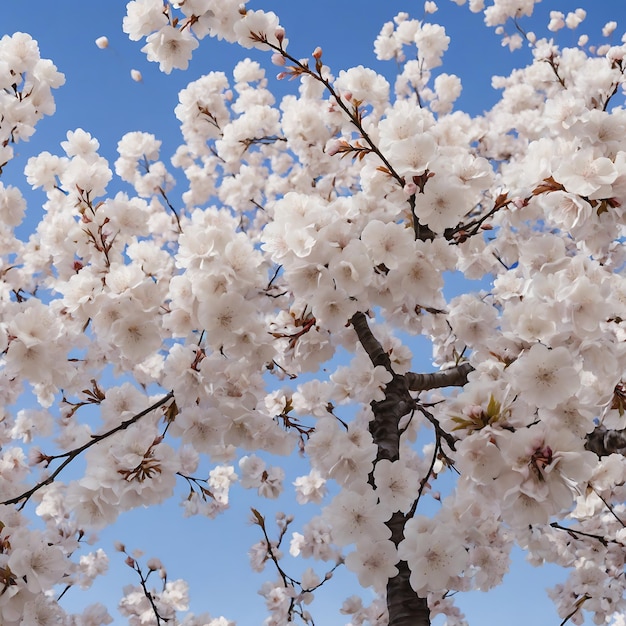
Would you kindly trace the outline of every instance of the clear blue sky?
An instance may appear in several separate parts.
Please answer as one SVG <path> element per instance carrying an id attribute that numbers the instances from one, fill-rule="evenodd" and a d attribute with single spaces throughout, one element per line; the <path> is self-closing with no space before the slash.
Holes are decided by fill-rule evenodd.
<path id="1" fill-rule="evenodd" d="M 262 62 L 268 56 L 207 38 L 201 43 L 187 72 L 175 71 L 167 77 L 145 59 L 139 42 L 130 42 L 120 29 L 126 3 L 122 0 L 23 0 L 3 3 L 0 35 L 19 30 L 29 32 L 39 41 L 42 57 L 51 58 L 66 76 L 66 85 L 55 92 L 57 115 L 43 119 L 30 143 L 17 145 L 18 157 L 6 169 L 1 180 L 21 186 L 20 173 L 28 156 L 44 150 L 56 153 L 67 130 L 82 127 L 100 140 L 102 155 L 114 161 L 117 141 L 125 132 L 137 130 L 152 132 L 163 141 L 163 158 L 167 160 L 181 139 L 173 112 L 179 89 L 210 70 L 231 71 L 237 60 L 249 55 Z M 255 593 L 263 578 L 250 574 L 246 553 L 250 545 L 260 538 L 260 532 L 245 523 L 250 504 L 247 491 L 233 490 L 234 508 L 217 520 L 183 519 L 175 503 L 158 509 L 140 510 L 123 515 L 114 528 L 100 534 L 104 548 L 110 553 L 112 574 L 86 594 L 74 589 L 68 593 L 66 607 L 77 606 L 96 601 L 106 603 L 119 626 L 126 623 L 115 611 L 122 585 L 138 581 L 111 547 L 113 539 L 162 559 L 172 579 L 184 577 L 191 581 L 192 610 L 235 619 L 240 626 L 260 624 L 266 615 L 261 597 Z M 273 10 L 280 16 L 290 41 L 289 51 L 297 57 L 308 56 L 318 44 L 324 51 L 324 59 L 335 73 L 361 63 L 393 77 L 394 64 L 376 62 L 371 45 L 381 26 L 401 10 L 421 19 L 424 2 L 412 0 L 291 0 L 252 0 L 247 7 Z M 439 0 L 440 11 L 428 19 L 445 25 L 452 40 L 442 70 L 460 75 L 463 81 L 463 94 L 457 106 L 471 113 L 479 113 L 495 102 L 498 94 L 489 87 L 491 74 L 506 74 L 513 66 L 527 63 L 529 51 L 510 52 L 501 48 L 499 38 L 482 26 L 482 18 L 447 0 Z M 503 589 L 487 594 L 472 594 L 458 600 L 472 625 L 505 623 L 509 626 L 558 626 L 560 621 L 542 589 L 556 580 L 554 570 L 535 570 L 518 560 Z M 609 18 L 617 20 L 620 34 L 626 25 L 626 0 L 544 0 L 537 8 L 539 19 L 528 28 L 544 34 L 549 10 L 570 11 L 581 5 L 589 11 L 588 19 L 575 33 L 561 32 L 561 43 L 574 44 L 580 32 L 588 33 L 592 40 L 600 40 L 600 29 Z M 338 626 L 348 621 L 337 612 L 342 599 L 359 590 L 350 577 L 340 574 L 312 607 L 317 625 Z M 28 194 L 29 205 L 26 229 L 31 228 L 41 213 L 41 194 Z M 99 50 L 93 42 L 100 35 L 109 37 L 109 49 Z M 254 504 L 271 519 L 274 503 L 264 502 Z M 274 83 L 281 94 L 298 86 L 293 82 Z M 130 68 L 142 71 L 143 83 L 132 82 Z M 298 519 L 306 522 L 309 509 L 297 509 Z M 302 465 L 290 468 L 294 476 L 307 471 Z M 429 368 L 427 358 L 417 367 Z M 270 65 L 269 76 L 274 76 L 277 69 Z"/>

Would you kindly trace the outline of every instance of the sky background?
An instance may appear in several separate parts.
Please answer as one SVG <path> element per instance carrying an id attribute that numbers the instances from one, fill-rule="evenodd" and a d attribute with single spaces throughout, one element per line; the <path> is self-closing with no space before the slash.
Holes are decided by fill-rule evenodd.
<path id="1" fill-rule="evenodd" d="M 126 3 L 122 0 L 22 0 L 11 2 L 4 0 L 0 20 L 0 34 L 25 31 L 39 41 L 42 57 L 51 58 L 66 77 L 66 85 L 54 92 L 58 114 L 40 121 L 32 141 L 16 145 L 17 157 L 6 167 L 1 180 L 25 190 L 21 173 L 28 157 L 45 150 L 58 154 L 67 131 L 81 127 L 99 139 L 101 155 L 114 162 L 117 142 L 125 132 L 139 130 L 153 133 L 164 142 L 161 155 L 166 162 L 180 142 L 180 132 L 173 112 L 179 90 L 208 71 L 221 70 L 229 75 L 237 61 L 248 56 L 268 66 L 271 88 L 278 96 L 296 91 L 297 82 L 275 81 L 276 68 L 269 64 L 268 55 L 207 38 L 201 42 L 187 71 L 161 75 L 156 64 L 147 62 L 141 50 L 142 42 L 130 42 L 120 29 Z M 260 530 L 246 523 L 250 506 L 255 506 L 271 520 L 277 503 L 250 501 L 250 493 L 234 488 L 232 509 L 215 521 L 200 518 L 184 519 L 175 500 L 164 506 L 124 513 L 114 527 L 100 534 L 101 544 L 111 557 L 110 574 L 88 591 L 70 590 L 63 603 L 72 610 L 96 601 L 106 604 L 115 619 L 114 626 L 128 623 L 115 611 L 122 585 L 139 582 L 112 547 L 115 540 L 163 560 L 171 579 L 184 578 L 190 581 L 191 607 L 194 612 L 209 611 L 214 617 L 222 614 L 243 626 L 261 624 L 266 614 L 262 599 L 256 592 L 262 581 L 274 575 L 256 576 L 251 573 L 246 554 L 249 547 L 261 538 Z M 340 70 L 361 64 L 381 72 L 393 83 L 394 63 L 376 61 L 372 43 L 383 24 L 402 10 L 417 18 L 424 17 L 423 2 L 412 0 L 251 0 L 247 8 L 276 11 L 289 39 L 289 52 L 298 57 L 309 56 L 317 45 L 323 47 L 325 62 L 337 76 Z M 503 74 L 530 61 L 530 53 L 525 49 L 511 54 L 500 46 L 500 38 L 482 25 L 482 18 L 447 0 L 439 0 L 440 11 L 427 19 L 444 25 L 452 40 L 441 70 L 461 76 L 464 91 L 456 107 L 477 115 L 494 104 L 499 94 L 490 87 L 492 74 Z M 485 594 L 467 594 L 457 600 L 471 625 L 504 623 L 510 626 L 557 626 L 561 622 L 543 589 L 564 576 L 555 568 L 531 569 L 519 554 L 503 587 Z M 524 21 L 525 28 L 545 35 L 549 10 L 571 11 L 580 6 L 588 10 L 588 18 L 575 32 L 564 30 L 559 35 L 560 45 L 575 45 L 580 34 L 587 33 L 592 41 L 601 41 L 600 28 L 610 19 L 617 21 L 616 42 L 626 26 L 626 0 L 545 0 L 536 8 L 536 19 Z M 360 590 L 351 575 L 342 572 L 319 592 L 311 610 L 318 625 L 338 626 L 349 621 L 337 611 L 344 598 L 359 591 L 366 600 L 369 592 Z M 43 193 L 25 193 L 30 205 L 21 232 L 32 230 L 42 212 Z M 311 516 L 314 507 L 289 507 L 289 500 L 280 507 L 297 513 L 294 530 Z M 296 475 L 308 473 L 305 464 L 295 459 L 289 463 L 287 487 Z M 425 354 L 414 364 L 414 370 L 430 371 L 429 354 Z M 93 41 L 102 34 L 109 38 L 109 48 L 101 51 Z M 142 71 L 143 81 L 136 84 L 129 75 L 132 68 Z M 290 573 L 297 578 L 308 562 L 300 561 Z M 464 286 L 452 281 L 446 294 L 450 295 Z"/>

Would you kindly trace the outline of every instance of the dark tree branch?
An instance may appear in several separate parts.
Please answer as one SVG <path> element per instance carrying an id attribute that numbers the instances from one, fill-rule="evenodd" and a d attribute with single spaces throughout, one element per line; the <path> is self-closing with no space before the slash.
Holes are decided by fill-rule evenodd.
<path id="1" fill-rule="evenodd" d="M 418 374 L 412 372 L 408 372 L 405 377 L 409 390 L 414 391 L 419 391 L 452 386 L 464 386 L 467 382 L 467 376 L 474 369 L 469 362 L 464 362 L 458 366 L 432 373 Z"/>
<path id="2" fill-rule="evenodd" d="M 371 361 L 374 366 L 383 366 L 386 370 L 395 375 L 391 366 L 391 361 L 388 355 L 384 350 L 378 340 L 374 337 L 368 324 L 366 315 L 361 312 L 356 312 L 350 321 L 356 333 L 361 344 L 366 351 Z"/>
<path id="3" fill-rule="evenodd" d="M 38 483 L 32 488 L 13 498 L 0 502 L 3 505 L 17 504 L 18 502 L 23 501 L 19 508 L 23 508 L 32 495 L 48 484 L 51 484 L 62 470 L 84 451 L 116 433 L 124 430 L 152 411 L 162 406 L 174 397 L 173 390 L 146 409 L 119 424 L 119 425 L 100 435 L 93 435 L 90 441 L 83 445 L 68 452 L 51 457 L 47 457 L 49 461 L 56 459 L 64 458 L 65 459 L 48 478 Z"/>
<path id="4" fill-rule="evenodd" d="M 378 448 L 377 460 L 388 459 L 393 462 L 398 460 L 401 434 L 399 423 L 402 417 L 413 410 L 415 402 L 411 396 L 405 377 L 394 372 L 389 357 L 371 331 L 366 317 L 361 311 L 352 316 L 351 322 L 361 343 L 374 366 L 383 366 L 394 376 L 386 386 L 384 400 L 370 402 L 374 418 L 369 424 L 369 430 Z M 396 562 L 399 573 L 387 582 L 387 604 L 389 616 L 389 626 L 430 626 L 430 614 L 426 599 L 419 596 L 410 585 L 410 569 L 405 561 Z M 407 518 L 403 513 L 397 511 L 387 523 L 392 535 L 392 540 L 396 546 L 404 539 L 404 529 Z"/>
<path id="5" fill-rule="evenodd" d="M 590 451 L 594 452 L 600 457 L 607 456 L 614 453 L 626 455 L 626 429 L 618 430 L 610 430 L 601 425 L 595 428 L 592 432 L 587 435 L 586 439 L 585 448 Z"/>
<path id="6" fill-rule="evenodd" d="M 389 580 L 387 588 L 387 603 L 389 615 L 389 626 L 430 626 L 430 613 L 426 599 L 420 597 L 415 593 L 410 585 L 410 571 L 406 561 L 401 561 L 396 564 L 399 574 Z M 392 523 L 393 519 L 388 523 Z"/>

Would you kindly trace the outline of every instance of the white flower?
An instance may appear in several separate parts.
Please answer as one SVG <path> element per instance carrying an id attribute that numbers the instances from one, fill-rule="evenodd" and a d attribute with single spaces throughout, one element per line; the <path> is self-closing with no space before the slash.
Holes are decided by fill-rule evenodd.
<path id="1" fill-rule="evenodd" d="M 384 522 L 389 518 L 387 512 L 377 505 L 377 496 L 371 488 L 366 488 L 362 494 L 346 490 L 341 491 L 324 510 L 324 518 L 331 524 L 333 541 L 338 545 L 343 546 L 356 541 L 361 538 L 366 537 L 372 541 L 390 539 L 391 532 Z"/>
<path id="2" fill-rule="evenodd" d="M 278 18 L 274 12 L 256 11 L 249 11 L 235 24 L 234 29 L 239 44 L 245 48 L 257 48 L 261 50 L 269 50 L 268 45 L 258 42 L 257 37 L 264 37 L 275 46 L 279 46 L 279 41 L 276 36 L 280 29 Z M 286 47 L 287 39 L 283 37 L 282 42 L 283 48 Z"/>
<path id="3" fill-rule="evenodd" d="M 331 546 L 332 542 L 331 531 L 330 526 L 319 516 L 313 518 L 306 523 L 303 530 L 304 534 L 293 532 L 290 544 L 290 554 L 295 557 L 302 555 L 303 559 L 312 557 L 316 559 L 327 560 L 334 559 L 337 555 L 337 550 Z"/>
<path id="4" fill-rule="evenodd" d="M 581 149 L 561 160 L 553 175 L 555 180 L 563 185 L 568 192 L 588 197 L 611 197 L 611 184 L 618 178 L 618 172 L 612 161 L 605 157 L 597 157 L 591 149 Z"/>
<path id="5" fill-rule="evenodd" d="M 575 496 L 584 491 L 598 457 L 593 453 L 583 449 L 583 440 L 561 427 L 557 428 L 550 424 L 539 423 L 525 429 L 520 429 L 502 436 L 499 443 L 504 461 L 504 468 L 493 485 L 502 492 L 502 515 L 508 523 L 520 528 L 532 523 L 547 523 L 549 516 L 570 508 Z"/>
<path id="6" fill-rule="evenodd" d="M 79 582 L 80 587 L 84 589 L 90 587 L 96 577 L 104 574 L 108 571 L 109 560 L 106 554 L 101 548 L 93 552 L 81 556 L 79 560 L 80 575 Z"/>
<path id="7" fill-rule="evenodd" d="M 472 196 L 467 189 L 460 185 L 458 180 L 442 175 L 436 175 L 428 181 L 424 188 L 424 193 L 418 193 L 415 197 L 415 211 L 420 221 L 427 224 L 433 231 L 442 232 L 447 228 L 456 226 L 460 220 L 472 207 L 471 200 Z"/>
<path id="8" fill-rule="evenodd" d="M 477 297 L 469 295 L 462 295 L 452 301 L 449 322 L 456 336 L 471 347 L 477 347 L 492 337 L 497 325 L 497 310 L 492 306 Z"/>
<path id="9" fill-rule="evenodd" d="M 121 352 L 125 357 L 134 362 L 140 362 L 161 347 L 161 337 L 158 326 L 153 319 L 147 318 L 145 313 L 140 312 L 134 313 L 128 312 L 113 323 L 110 330 L 110 339 L 114 345 L 120 348 Z"/>
<path id="10" fill-rule="evenodd" d="M 468 563 L 468 556 L 467 552 L 451 528 L 439 527 L 433 532 L 426 531 L 424 527 L 424 521 L 416 517 L 407 521 L 404 530 L 404 539 L 398 546 L 398 556 L 407 562 L 410 570 L 410 585 L 420 595 L 430 591 L 444 590 L 448 588 L 450 579 L 461 574 Z"/>
<path id="11" fill-rule="evenodd" d="M 445 30 L 442 26 L 436 24 L 422 23 L 420 27 L 415 34 L 414 40 L 417 46 L 419 58 L 424 63 L 425 69 L 431 69 L 437 67 L 442 63 L 441 58 L 443 54 L 448 48 L 450 38 L 446 35 Z"/>
<path id="12" fill-rule="evenodd" d="M 376 494 L 380 500 L 380 506 L 385 508 L 390 512 L 400 511 L 404 512 L 408 510 L 417 496 L 420 480 L 419 473 L 401 461 L 392 462 L 387 459 L 381 459 L 376 464 L 374 470 L 374 481 L 376 488 Z"/>
<path id="13" fill-rule="evenodd" d="M 162 0 L 131 0 L 126 7 L 127 13 L 123 20 L 122 27 L 124 32 L 128 35 L 131 40 L 136 41 L 148 35 L 166 25 L 168 20 L 164 12 L 164 6 Z"/>
<path id="14" fill-rule="evenodd" d="M 438 112 L 443 113 L 449 112 L 452 108 L 452 103 L 457 100 L 460 95 L 462 90 L 462 86 L 460 78 L 455 75 L 441 74 L 434 80 L 434 85 L 438 100 L 437 107 Z"/>
<path id="15" fill-rule="evenodd" d="M 63 618 L 61 609 L 58 604 L 53 601 L 47 596 L 40 594 L 33 598 L 26 601 L 23 608 L 21 617 L 20 624 L 30 624 L 40 626 L 53 626 L 60 623 Z"/>
<path id="16" fill-rule="evenodd" d="M 213 298 L 201 301 L 198 308 L 198 318 L 201 328 L 216 335 L 216 340 L 224 340 L 219 336 L 224 333 L 232 333 L 244 327 L 249 321 L 252 314 L 252 306 L 241 295 L 235 292 L 231 292 Z"/>
<path id="17" fill-rule="evenodd" d="M 561 29 L 565 26 L 564 15 L 561 11 L 550 11 L 550 21 L 548 25 L 548 29 L 553 32 L 556 32 Z"/>
<path id="18" fill-rule="evenodd" d="M 349 298 L 348 294 L 339 289 L 325 288 L 315 292 L 315 299 L 312 303 L 313 313 L 319 326 L 332 332 L 336 332 L 347 326 L 351 317 L 357 312 L 358 306 L 358 302 Z"/>
<path id="19" fill-rule="evenodd" d="M 379 592 L 383 592 L 389 579 L 397 575 L 398 570 L 395 565 L 398 561 L 398 555 L 395 545 L 390 541 L 375 541 L 363 540 L 357 543 L 357 550 L 347 555 L 345 563 L 348 568 L 357 574 L 360 584 L 364 587 L 372 587 Z"/>
<path id="20" fill-rule="evenodd" d="M 259 487 L 262 481 L 262 477 L 266 466 L 265 462 L 260 458 L 255 455 L 251 455 L 242 457 L 239 462 L 239 468 L 241 471 L 241 485 L 245 488 L 255 488 Z"/>
<path id="21" fill-rule="evenodd" d="M 574 194 L 561 191 L 555 191 L 550 193 L 539 195 L 537 200 L 545 210 L 547 218 L 554 221 L 559 227 L 569 230 L 575 227 L 584 225 L 590 219 L 592 212 L 592 208 L 590 204 L 579 196 Z"/>
<path id="22" fill-rule="evenodd" d="M 13 227 L 19 225 L 23 218 L 26 207 L 26 203 L 19 189 L 10 185 L 6 187 L 0 182 L 0 223 Z"/>
<path id="23" fill-rule="evenodd" d="M 361 240 L 367 248 L 368 253 L 375 265 L 383 264 L 390 269 L 396 268 L 414 250 L 412 233 L 402 225 L 393 222 L 385 223 L 378 220 L 373 220 L 368 222 L 361 234 Z"/>
<path id="24" fill-rule="evenodd" d="M 514 389 L 519 391 L 524 401 L 534 406 L 552 409 L 573 395 L 578 387 L 579 375 L 572 362 L 572 358 L 567 348 L 559 347 L 551 350 L 542 344 L 537 343 L 519 357 L 512 365 L 507 368 L 507 377 Z"/>
<path id="25" fill-rule="evenodd" d="M 299 504 L 305 504 L 309 502 L 320 503 L 326 492 L 326 481 L 316 469 L 312 469 L 308 475 L 298 477 L 293 483 L 296 493 L 296 499 Z"/>
<path id="26" fill-rule="evenodd" d="M 372 70 L 361 65 L 339 73 L 339 76 L 335 82 L 335 88 L 343 95 L 350 94 L 353 100 L 377 106 L 381 106 L 388 102 L 389 94 L 389 85 L 386 79 Z"/>
<path id="27" fill-rule="evenodd" d="M 159 69 L 164 73 L 169 74 L 173 68 L 180 69 L 187 69 L 193 50 L 199 46 L 198 42 L 191 34 L 188 29 L 182 31 L 166 24 L 156 32 L 147 37 L 146 42 L 142 50 L 146 55 L 148 60 L 159 63 Z"/>
<path id="28" fill-rule="evenodd" d="M 11 535 L 11 543 L 14 547 L 9 556 L 8 565 L 15 575 L 24 578 L 28 590 L 35 595 L 46 591 L 59 582 L 67 567 L 65 556 L 58 546 L 48 545 L 38 532 L 27 534 L 25 530 Z"/>

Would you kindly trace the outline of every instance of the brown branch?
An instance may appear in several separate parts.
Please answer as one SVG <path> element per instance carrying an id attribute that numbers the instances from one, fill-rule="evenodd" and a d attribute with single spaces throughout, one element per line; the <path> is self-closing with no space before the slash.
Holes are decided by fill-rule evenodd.
<path id="1" fill-rule="evenodd" d="M 620 518 L 616 513 L 613 507 L 593 486 L 592 489 L 596 495 L 603 503 L 620 525 L 625 529 L 626 525 Z"/>
<path id="2" fill-rule="evenodd" d="M 575 603 L 575 607 L 564 619 L 558 626 L 565 626 L 566 623 L 579 611 L 586 600 L 591 599 L 591 596 L 585 594 L 577 599 Z"/>
<path id="3" fill-rule="evenodd" d="M 451 368 L 432 373 L 418 374 L 411 372 L 405 373 L 405 377 L 410 391 L 420 391 L 452 386 L 462 386 L 466 384 L 468 374 L 474 370 L 473 366 L 469 362 L 465 362 L 461 364 Z"/>
<path id="4" fill-rule="evenodd" d="M 160 185 L 157 190 L 165 201 L 174 216 L 176 221 L 179 234 L 183 233 L 179 215 L 167 196 L 164 189 Z"/>
<path id="5" fill-rule="evenodd" d="M 385 398 L 381 401 L 370 402 L 374 418 L 369 422 L 369 430 L 377 447 L 377 461 L 384 458 L 393 462 L 399 459 L 400 438 L 401 434 L 399 424 L 402 417 L 413 410 L 415 403 L 410 394 L 405 376 L 396 374 L 392 368 L 390 358 L 370 329 L 365 314 L 358 311 L 350 320 L 362 345 L 374 366 L 383 366 L 394 376 L 385 388 Z M 387 581 L 387 603 L 389 618 L 389 626 L 430 626 L 430 613 L 426 598 L 420 596 L 411 588 L 409 567 L 405 561 L 399 561 L 396 565 L 399 573 Z M 401 512 L 395 512 L 386 524 L 391 532 L 391 538 L 396 546 L 403 540 L 407 517 Z M 370 481 L 375 489 L 371 474 Z"/>
<path id="6" fill-rule="evenodd" d="M 594 539 L 598 541 L 605 547 L 611 542 L 604 537 L 596 534 L 592 534 L 568 527 L 562 526 L 557 522 L 553 522 L 549 524 L 552 528 L 564 531 L 574 539 L 579 539 L 581 535 L 581 537 L 586 537 Z"/>
<path id="7" fill-rule="evenodd" d="M 294 64 L 294 74 L 305 74 L 312 77 L 323 85 L 357 129 L 362 138 L 368 145 L 371 151 L 376 154 L 383 163 L 385 169 L 389 174 L 403 189 L 406 181 L 394 168 L 369 135 L 362 124 L 362 117 L 358 111 L 358 106 L 351 110 L 334 88 L 328 79 L 322 76 L 322 67 L 321 57 L 316 57 L 315 71 L 311 70 L 306 62 L 304 63 L 289 54 L 282 46 L 271 43 L 266 36 L 259 34 L 256 39 L 272 49 Z M 415 195 L 413 194 L 409 200 L 413 221 L 413 226 L 416 238 L 426 240 L 435 239 L 436 234 L 426 225 L 420 223 L 415 213 Z"/>
<path id="8" fill-rule="evenodd" d="M 356 312 L 350 321 L 356 333 L 361 344 L 366 351 L 374 367 L 378 366 L 382 366 L 393 375 L 395 374 L 391 366 L 391 361 L 388 354 L 385 352 L 380 343 L 374 336 L 369 327 L 366 315 L 361 312 Z"/>
<path id="9" fill-rule="evenodd" d="M 174 392 L 172 391 L 146 409 L 124 421 L 119 425 L 100 435 L 94 435 L 90 441 L 83 445 L 75 449 L 68 452 L 50 457 L 48 457 L 48 461 L 62 458 L 66 458 L 48 478 L 38 483 L 33 487 L 20 495 L 2 502 L 0 504 L 5 505 L 16 504 L 22 500 L 24 501 L 19 508 L 22 509 L 31 496 L 45 486 L 52 483 L 64 468 L 83 452 L 94 445 L 118 432 L 123 431 L 149 413 L 165 404 L 174 397 Z"/>
<path id="10" fill-rule="evenodd" d="M 590 451 L 594 452 L 600 457 L 607 456 L 614 453 L 621 454 L 626 456 L 626 429 L 618 430 L 610 430 L 601 425 L 595 428 L 592 432 L 587 435 L 585 444 L 585 448 Z"/>

